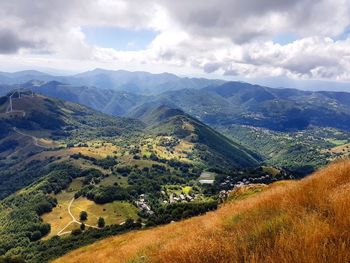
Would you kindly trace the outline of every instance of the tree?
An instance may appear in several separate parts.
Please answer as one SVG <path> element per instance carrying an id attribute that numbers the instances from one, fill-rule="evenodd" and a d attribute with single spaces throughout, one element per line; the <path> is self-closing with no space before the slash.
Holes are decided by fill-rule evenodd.
<path id="1" fill-rule="evenodd" d="M 97 223 L 99 228 L 103 228 L 105 225 L 105 221 L 103 217 L 99 217 L 98 222 Z"/>
<path id="2" fill-rule="evenodd" d="M 80 214 L 80 220 L 82 221 L 86 221 L 88 216 L 87 212 L 86 211 L 82 211 Z"/>
<path id="3" fill-rule="evenodd" d="M 85 224 L 83 223 L 80 225 L 80 228 L 83 232 L 85 229 Z"/>
<path id="4" fill-rule="evenodd" d="M 6 256 L 8 257 L 0 257 L 0 263 L 25 263 L 25 260 L 21 258 L 14 256 L 16 257 L 12 257 Z"/>
<path id="5" fill-rule="evenodd" d="M 30 238 L 31 241 L 35 241 L 39 240 L 42 236 L 40 231 L 36 230 L 37 231 L 32 232 Z"/>
<path id="6" fill-rule="evenodd" d="M 82 232 L 82 230 L 80 229 L 73 229 L 71 232 L 72 235 L 76 236 L 81 234 Z"/>

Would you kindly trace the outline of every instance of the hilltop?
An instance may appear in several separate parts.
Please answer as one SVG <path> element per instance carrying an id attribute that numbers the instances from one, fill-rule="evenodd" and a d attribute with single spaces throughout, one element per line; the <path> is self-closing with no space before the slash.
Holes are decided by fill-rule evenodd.
<path id="1" fill-rule="evenodd" d="M 230 200 L 214 212 L 210 212 L 205 215 L 165 226 L 143 231 L 138 231 L 115 237 L 110 238 L 72 252 L 53 262 L 87 262 L 91 261 L 112 262 L 242 262 L 346 262 L 350 260 L 350 239 L 347 229 L 349 227 L 350 209 L 349 205 L 350 161 L 343 161 L 331 165 L 300 181 L 279 182 L 267 187 L 246 187 L 232 193 Z"/>
<path id="2" fill-rule="evenodd" d="M 37 94 L 33 94 L 29 91 L 24 91 L 19 98 L 19 93 L 15 93 L 12 97 L 12 112 L 10 106 L 10 97 L 12 93 L 4 97 L 0 97 L 0 164 L 3 169 L 0 173 L 0 187 L 1 191 L 0 196 L 1 198 L 33 182 L 41 176 L 40 173 L 36 174 L 28 174 L 26 171 L 33 160 L 42 160 L 43 158 L 41 153 L 45 151 L 46 159 L 50 157 L 55 159 L 57 156 L 57 152 L 67 149 L 75 144 L 78 145 L 92 139 L 125 136 L 140 132 L 144 125 L 138 120 L 109 116 L 81 105 L 52 98 Z"/>
<path id="3" fill-rule="evenodd" d="M 149 128 L 152 133 L 175 136 L 180 139 L 188 141 L 188 143 L 195 145 L 195 149 L 199 152 L 210 166 L 214 167 L 215 166 L 220 167 L 219 163 L 227 167 L 252 167 L 257 166 L 262 160 L 257 154 L 232 141 L 218 132 L 198 120 L 178 109 L 174 109 L 167 106 L 162 105 L 153 109 L 143 112 L 142 116 L 137 117 L 152 126 Z"/>
<path id="4" fill-rule="evenodd" d="M 112 117 L 87 107 L 74 103 L 69 102 L 38 94 L 32 94 L 31 91 L 21 92 L 20 98 L 18 93 L 14 93 L 12 100 L 13 110 L 9 109 L 11 92 L 6 96 L 0 98 L 0 118 L 2 129 L 2 135 L 5 136 L 13 127 L 36 131 L 45 130 L 49 131 L 53 135 L 61 132 L 63 136 L 77 136 L 75 133 L 83 132 L 88 127 L 91 132 L 103 134 L 103 132 L 108 130 L 115 135 L 127 132 L 132 129 L 139 130 L 143 127 L 142 123 L 136 120 L 117 117 Z"/>

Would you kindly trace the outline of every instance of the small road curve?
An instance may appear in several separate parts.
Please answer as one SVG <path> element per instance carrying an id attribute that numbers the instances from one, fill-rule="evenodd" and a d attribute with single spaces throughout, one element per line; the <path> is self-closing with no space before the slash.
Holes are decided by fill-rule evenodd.
<path id="1" fill-rule="evenodd" d="M 24 133 L 20 131 L 15 127 L 12 129 L 17 133 L 21 135 L 26 137 L 30 137 L 33 141 L 33 144 L 38 147 L 48 149 L 51 148 L 46 146 L 41 145 L 38 143 L 38 139 L 35 137 L 31 135 L 27 134 Z"/>
<path id="2" fill-rule="evenodd" d="M 22 113 L 22 117 L 25 117 L 26 116 L 26 112 L 22 110 L 13 110 L 11 111 L 9 110 L 7 108 L 5 113 L 7 114 L 16 113 Z"/>

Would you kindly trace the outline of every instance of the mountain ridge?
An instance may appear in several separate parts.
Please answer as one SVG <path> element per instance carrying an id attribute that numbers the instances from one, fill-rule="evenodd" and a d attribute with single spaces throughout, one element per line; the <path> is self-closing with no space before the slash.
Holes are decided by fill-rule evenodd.
<path id="1" fill-rule="evenodd" d="M 142 71 L 110 70 L 97 68 L 93 70 L 66 76 L 56 76 L 36 71 L 23 71 L 11 73 L 3 72 L 0 73 L 0 84 L 8 84 L 6 85 L 21 84 L 32 80 L 47 81 L 57 81 L 67 84 L 79 86 L 83 85 L 88 86 L 94 86 L 100 89 L 110 89 L 120 91 L 127 91 L 138 92 L 143 94 L 147 94 L 151 93 L 155 94 L 169 90 L 176 90 L 185 87 L 189 87 L 197 89 L 212 85 L 218 85 L 223 83 L 226 81 L 217 79 L 216 80 L 200 78 L 182 78 L 170 73 L 163 73 L 155 74 Z"/>
<path id="2" fill-rule="evenodd" d="M 350 131 L 350 93 L 340 92 L 315 92 L 292 89 L 276 89 L 239 82 L 227 82 L 223 85 L 207 87 L 200 89 L 181 89 L 174 91 L 170 90 L 157 94 L 141 94 L 128 91 L 118 91 L 110 89 L 100 89 L 88 86 L 76 86 L 54 81 L 42 82 L 26 83 L 22 85 L 27 88 L 31 87 L 34 91 L 87 105 L 103 112 L 114 115 L 134 117 L 140 115 L 149 107 L 167 105 L 173 108 L 178 108 L 210 125 L 227 125 L 236 124 L 256 126 L 278 131 L 304 130 L 310 126 L 331 127 Z M 4 93 L 18 86 L 1 86 Z"/>

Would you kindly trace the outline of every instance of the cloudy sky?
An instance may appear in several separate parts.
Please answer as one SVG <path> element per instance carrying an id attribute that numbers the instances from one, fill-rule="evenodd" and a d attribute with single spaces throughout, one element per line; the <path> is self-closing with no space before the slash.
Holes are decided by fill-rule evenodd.
<path id="1" fill-rule="evenodd" d="M 57 69 L 63 71 L 79 72 L 97 67 L 113 69 L 144 70 L 154 72 L 168 71 L 179 74 L 246 78 L 287 78 L 295 80 L 323 80 L 343 82 L 350 82 L 350 0 L 213 0 L 209 1 L 197 0 L 51 0 L 0 0 L 0 70 L 11 71 L 22 69 Z"/>

